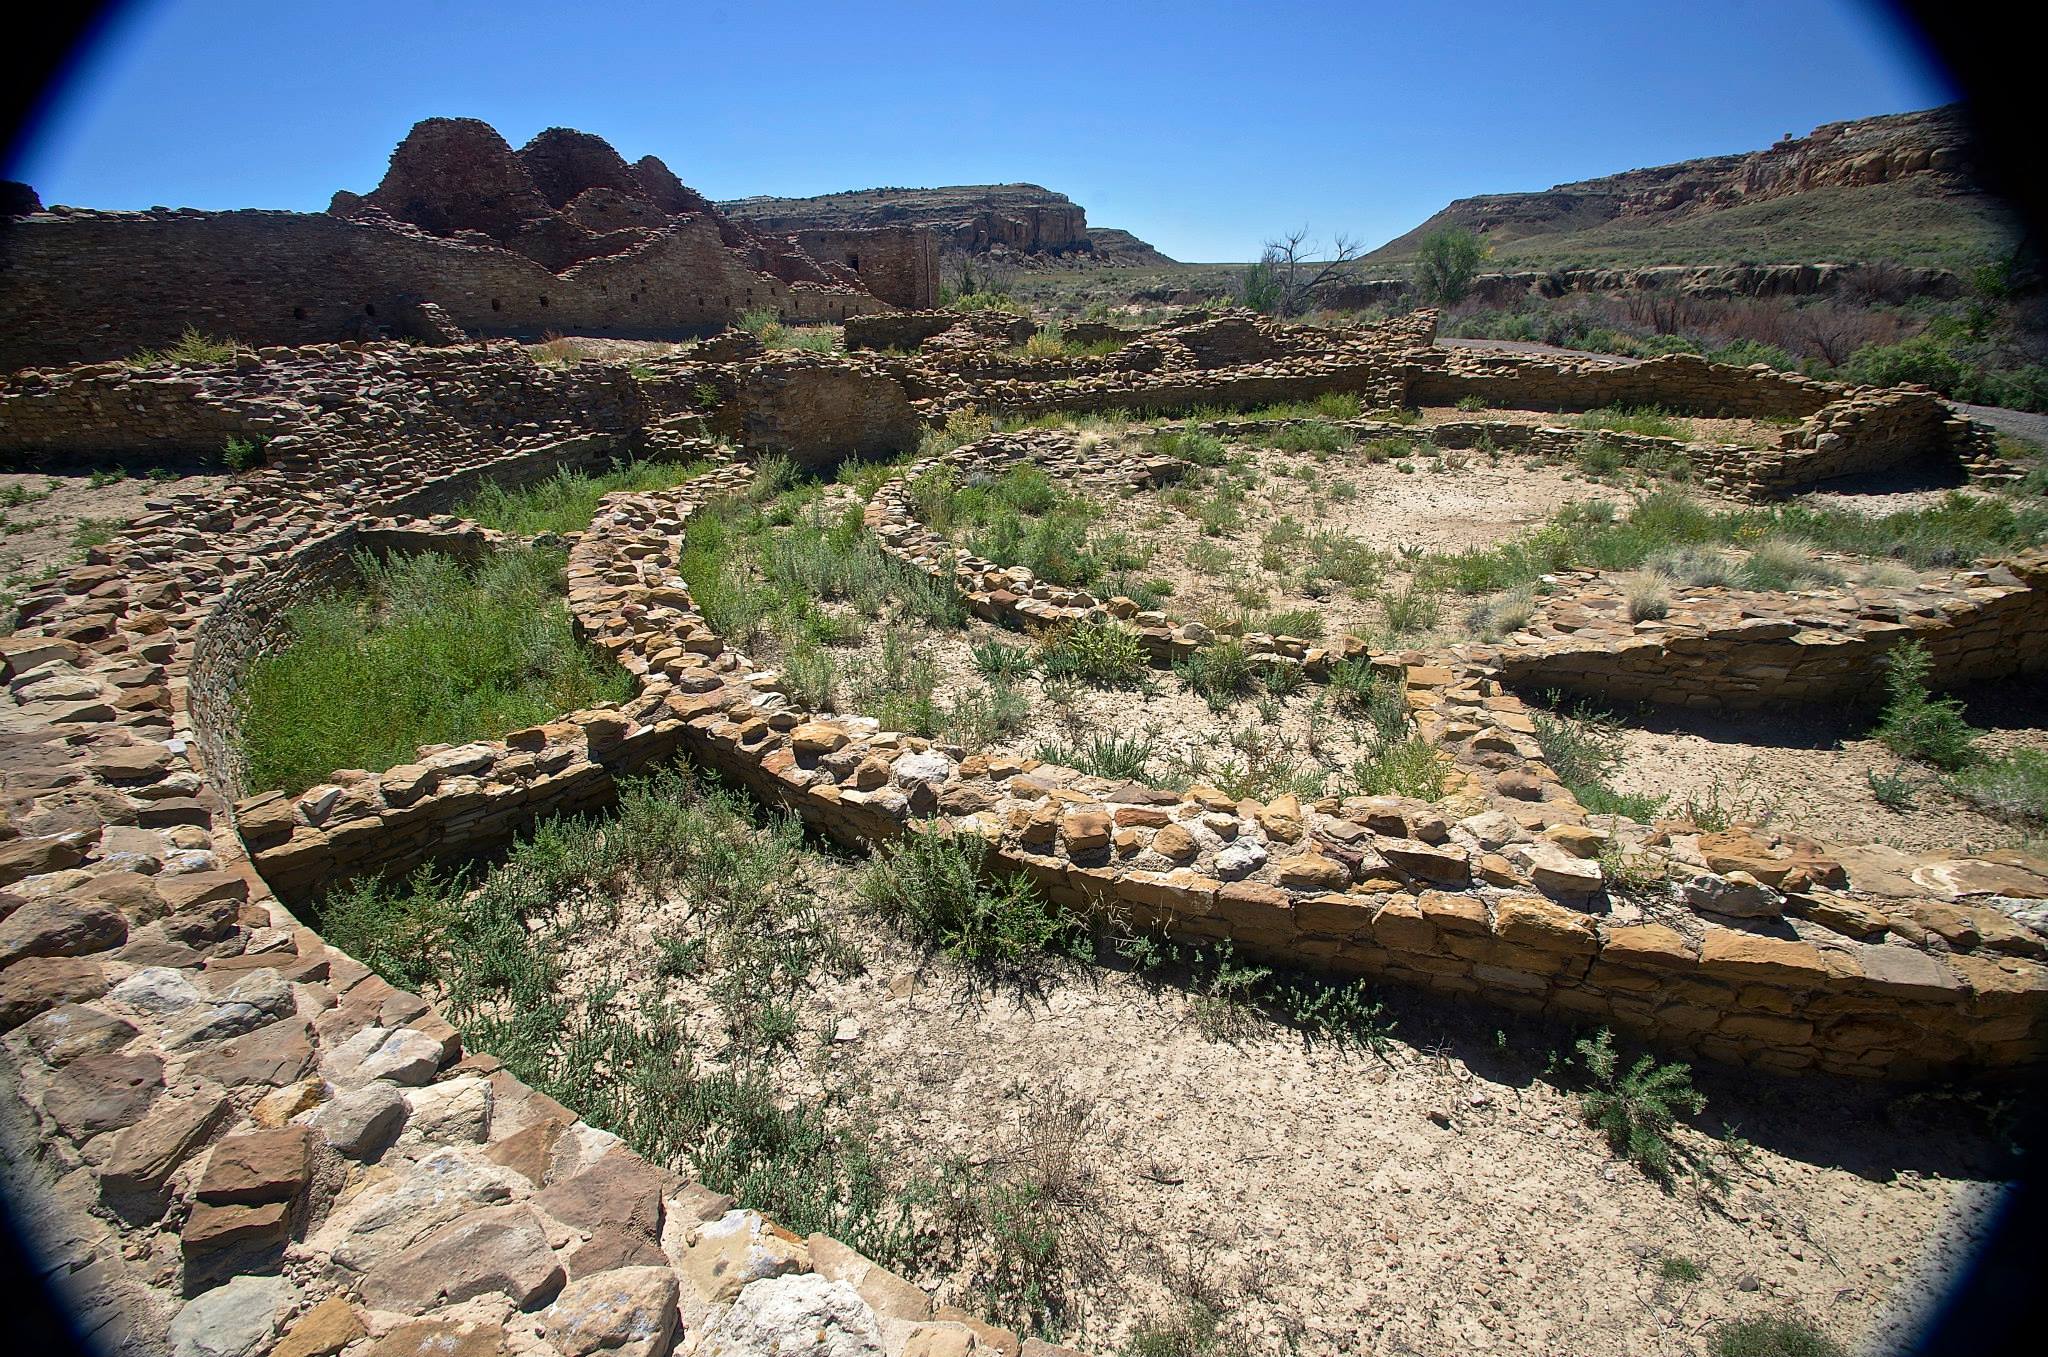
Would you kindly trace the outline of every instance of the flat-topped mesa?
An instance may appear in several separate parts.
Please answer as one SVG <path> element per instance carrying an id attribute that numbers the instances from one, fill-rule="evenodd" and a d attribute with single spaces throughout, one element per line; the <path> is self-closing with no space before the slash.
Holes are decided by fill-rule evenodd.
<path id="1" fill-rule="evenodd" d="M 795 198 L 760 196 L 718 203 L 724 213 L 764 231 L 799 233 L 907 224 L 932 230 L 944 251 L 979 254 L 1005 252 L 1033 259 L 1080 259 L 1115 265 L 1153 265 L 1173 262 L 1148 244 L 1125 231 L 1088 226 L 1085 209 L 1064 195 L 1034 184 L 966 185 L 921 189 L 888 187 Z"/>
<path id="2" fill-rule="evenodd" d="M 1832 260 L 1915 263 L 2011 248 L 2019 234 L 1975 174 L 1968 126 L 1960 105 L 1826 124 L 1799 138 L 1789 134 L 1767 148 L 1634 169 L 1532 191 L 1488 194 L 1455 200 L 1423 223 L 1367 256 L 1370 263 L 1411 259 L 1425 237 L 1448 226 L 1471 229 L 1493 246 L 1497 257 L 1536 266 L 1614 260 L 1638 264 L 1808 263 Z M 1801 196 L 1799 230 L 1762 230 L 1759 204 Z"/>
<path id="3" fill-rule="evenodd" d="M 600 137 L 564 128 L 548 128 L 515 152 L 496 130 L 476 119 L 436 118 L 418 123 L 396 149 L 383 180 L 368 193 L 338 192 L 326 212 L 101 212 L 41 207 L 24 185 L 7 226 L 8 286 L 0 291 L 0 368 L 117 358 L 173 343 L 188 327 L 257 347 L 398 335 L 440 344 L 461 333 L 536 339 L 550 333 L 678 340 L 710 332 L 756 310 L 804 324 L 934 304 L 937 291 L 936 244 L 931 232 L 904 225 L 842 230 L 809 241 L 763 233 L 725 216 L 651 155 L 630 164 Z"/>

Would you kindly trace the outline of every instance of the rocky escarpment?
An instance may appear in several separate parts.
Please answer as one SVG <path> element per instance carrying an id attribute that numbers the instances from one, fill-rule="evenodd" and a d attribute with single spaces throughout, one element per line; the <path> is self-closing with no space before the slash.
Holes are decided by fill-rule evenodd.
<path id="1" fill-rule="evenodd" d="M 1928 110 L 1827 124 L 1800 138 L 1789 135 L 1765 150 L 1701 158 L 1558 185 L 1544 191 L 1482 195 L 1458 200 L 1369 256 L 1389 261 L 1410 257 L 1428 234 L 1448 226 L 1471 229 L 1497 247 L 1538 238 L 1582 234 L 1599 228 L 1673 224 L 1742 206 L 1826 190 L 1909 185 L 1939 197 L 1981 198 L 1983 192 L 1972 172 L 1968 130 L 1960 104 Z"/>
<path id="2" fill-rule="evenodd" d="M 760 231 L 776 233 L 904 225 L 927 227 L 937 235 L 942 249 L 970 253 L 1008 252 L 1034 259 L 1079 259 L 1114 265 L 1154 265 L 1174 262 L 1143 241 L 1123 230 L 1088 227 L 1085 210 L 1064 195 L 1034 184 L 952 186 L 928 189 L 884 188 L 850 191 L 805 198 L 754 197 L 718 203 L 718 209 Z"/>
<path id="3" fill-rule="evenodd" d="M 547 129 L 516 151 L 487 123 L 467 118 L 431 118 L 418 123 L 394 151 L 386 177 L 366 195 L 337 191 L 328 211 L 337 217 L 405 223 L 436 236 L 507 248 L 560 273 L 586 260 L 617 255 L 647 243 L 681 217 L 708 218 L 725 247 L 736 252 L 749 267 L 787 282 L 858 287 L 857 275 L 837 260 L 819 260 L 786 240 L 768 239 L 722 216 L 653 155 L 630 165 L 609 143 L 592 134 L 561 127 Z"/>

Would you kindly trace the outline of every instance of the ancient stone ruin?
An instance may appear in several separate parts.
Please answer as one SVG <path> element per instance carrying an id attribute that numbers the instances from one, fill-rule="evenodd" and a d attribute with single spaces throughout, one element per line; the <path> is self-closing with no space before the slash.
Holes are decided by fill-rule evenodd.
<path id="1" fill-rule="evenodd" d="M 1210 311 L 1075 336 L 1112 352 L 1031 357 L 1028 319 L 933 310 L 932 237 L 921 228 L 755 229 L 703 202 L 653 157 L 629 165 L 599 139 L 556 128 L 514 152 L 479 122 L 436 119 L 413 129 L 380 186 L 320 214 L 36 211 L 0 235 L 0 451 L 43 467 L 113 455 L 146 461 L 258 443 L 266 458 L 213 494 L 167 488 L 105 541 L 21 592 L 0 650 L 8 773 L 0 834 L 0 1010 L 11 1117 L 115 1246 L 93 1255 L 92 1279 L 126 1333 L 231 1334 L 246 1352 L 496 1351 L 511 1332 L 536 1353 L 754 1352 L 789 1315 L 848 1336 L 841 1352 L 1053 1354 L 1063 1350 L 947 1306 L 823 1233 L 806 1237 L 634 1153 L 470 1044 L 442 1012 L 327 943 L 304 919 L 338 883 L 483 857 L 550 816 L 605 808 L 626 775 L 678 759 L 717 773 L 856 852 L 934 832 L 974 834 L 1055 902 L 1274 961 L 1623 1032 L 1663 1050 L 1780 1074 L 1895 1080 L 2035 1067 L 2048 1049 L 2048 866 L 2018 853 L 1848 851 L 1769 827 L 1647 823 L 1587 810 L 1535 741 L 1534 703 L 1550 690 L 1696 707 L 1830 702 L 1872 690 L 1901 639 L 1923 640 L 1942 684 L 2048 670 L 2048 557 L 2038 550 L 1882 583 L 1787 594 L 1701 586 L 1654 618 L 1633 618 L 1601 571 L 1561 573 L 1526 622 L 1500 638 L 1410 649 L 1249 629 L 1236 639 L 1252 660 L 1314 687 L 1347 662 L 1394 684 L 1417 733 L 1449 767 L 1443 796 L 1246 797 L 1112 780 L 1011 750 L 975 750 L 793 700 L 786 674 L 718 633 L 678 572 L 694 514 L 747 488 L 771 457 L 816 467 L 916 450 L 925 431 L 1007 416 L 890 470 L 855 518 L 886 555 L 1020 636 L 1081 624 L 1126 627 L 1161 670 L 1214 644 L 1215 628 L 975 554 L 919 518 L 913 485 L 936 466 L 972 481 L 1029 462 L 1106 499 L 1172 484 L 1190 465 L 1168 451 L 1111 452 L 1048 416 L 1164 416 L 1160 431 L 1228 439 L 1311 421 L 1241 413 L 1283 402 L 1355 397 L 1345 439 L 1400 434 L 1415 407 L 1457 407 L 1431 430 L 1438 449 L 1567 457 L 1584 434 L 1550 419 L 1610 405 L 1646 406 L 1769 426 L 1768 441 L 1617 435 L 1619 447 L 1688 459 L 1700 487 L 1758 504 L 1852 474 L 1916 470 L 1990 483 L 2013 474 L 1986 433 L 1925 390 L 1856 388 L 1676 355 L 1626 367 L 1438 349 L 1434 313 L 1333 330 Z M 568 545 L 567 602 L 578 633 L 633 677 L 631 698 L 290 793 L 249 783 L 236 745 L 240 686 L 292 607 L 347 576 L 352 553 L 479 552 L 495 539 L 448 511 L 485 484 L 515 487 L 569 468 L 696 459 L 713 469 L 666 491 L 612 493 Z M 737 333 L 640 357 L 540 363 L 506 335 L 682 337 L 755 310 L 844 326 L 845 353 L 778 352 Z M 111 361 L 195 326 L 240 340 L 231 360 L 174 367 Z M 1625 889 L 1616 872 L 1649 853 L 1670 869 L 1656 889 Z M 342 337 L 433 324 L 431 344 Z"/>
<path id="2" fill-rule="evenodd" d="M 791 321 L 821 322 L 936 301 L 936 247 L 930 233 L 910 226 L 843 230 L 802 244 L 731 219 L 684 185 L 653 155 L 630 165 L 601 138 L 563 128 L 549 129 L 515 152 L 490 126 L 473 119 L 435 118 L 418 124 L 395 150 L 385 179 L 367 194 L 338 192 L 327 213 L 169 210 L 122 213 L 55 208 L 24 212 L 0 224 L 0 365 L 106 359 L 173 342 L 186 327 L 234 335 L 254 344 L 295 344 L 395 334 L 435 344 L 463 334 L 538 338 L 548 332 L 670 339 L 701 335 L 757 310 Z"/>

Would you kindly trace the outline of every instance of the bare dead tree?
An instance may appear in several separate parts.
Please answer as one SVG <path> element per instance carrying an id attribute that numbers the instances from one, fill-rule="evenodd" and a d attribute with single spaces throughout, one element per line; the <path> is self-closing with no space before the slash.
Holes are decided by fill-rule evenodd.
<path id="1" fill-rule="evenodd" d="M 1266 241 L 1261 262 L 1270 272 L 1277 313 L 1282 316 L 1297 315 L 1308 309 L 1313 294 L 1328 284 L 1355 281 L 1355 265 L 1365 252 L 1363 245 L 1353 237 L 1340 234 L 1334 238 L 1328 251 L 1323 252 L 1304 226 L 1279 238 Z"/>

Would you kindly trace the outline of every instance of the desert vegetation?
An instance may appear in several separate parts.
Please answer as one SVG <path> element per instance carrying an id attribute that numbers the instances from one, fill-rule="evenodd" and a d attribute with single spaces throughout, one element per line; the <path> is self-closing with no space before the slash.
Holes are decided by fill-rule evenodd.
<path id="1" fill-rule="evenodd" d="M 436 553 L 385 560 L 359 553 L 353 561 L 360 583 L 295 607 L 284 619 L 281 647 L 255 662 L 246 678 L 240 721 L 240 746 L 249 786 L 298 792 L 344 767 L 379 771 L 412 760 L 420 744 L 459 744 L 547 721 L 560 713 L 629 694 L 630 679 L 576 640 L 571 629 L 560 580 L 564 557 L 558 549 L 514 547 L 470 565 Z"/>

